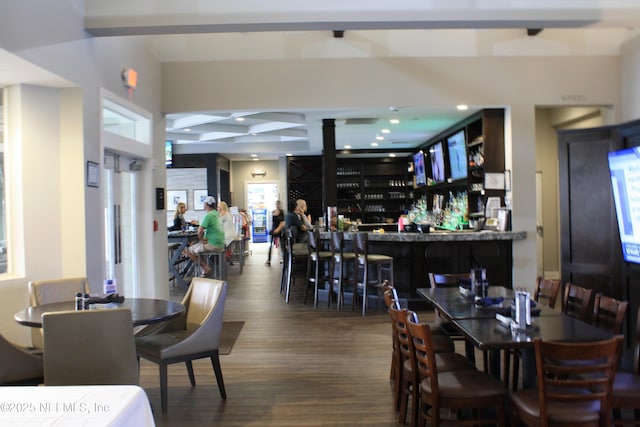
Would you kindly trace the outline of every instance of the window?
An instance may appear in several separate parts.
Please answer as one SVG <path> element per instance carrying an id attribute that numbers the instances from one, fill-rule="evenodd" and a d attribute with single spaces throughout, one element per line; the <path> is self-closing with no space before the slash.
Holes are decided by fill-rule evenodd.
<path id="1" fill-rule="evenodd" d="M 5 103 L 3 97 L 4 92 L 2 88 L 0 88 L 0 274 L 7 273 L 7 250 L 6 217 L 5 177 L 5 169 L 4 165 L 5 153 Z"/>

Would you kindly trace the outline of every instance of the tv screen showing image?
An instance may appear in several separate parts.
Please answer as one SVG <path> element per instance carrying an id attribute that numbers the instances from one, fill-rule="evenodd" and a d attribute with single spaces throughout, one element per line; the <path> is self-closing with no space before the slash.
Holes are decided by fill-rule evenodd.
<path id="1" fill-rule="evenodd" d="M 435 184 L 436 183 L 444 182 L 446 178 L 445 173 L 445 168 L 443 147 L 442 142 L 438 142 L 429 147 L 429 157 L 431 168 L 431 178 Z"/>
<path id="2" fill-rule="evenodd" d="M 448 155 L 450 170 L 450 178 L 453 180 L 462 179 L 467 177 L 467 158 L 465 138 L 465 134 L 464 130 L 461 130 L 447 138 L 448 150 Z"/>
<path id="3" fill-rule="evenodd" d="M 421 151 L 413 155 L 414 171 L 416 182 L 416 186 L 423 186 L 427 184 L 427 179 L 426 175 L 424 157 L 424 153 Z"/>
<path id="4" fill-rule="evenodd" d="M 165 166 L 167 167 L 171 167 L 173 162 L 173 145 L 171 141 L 167 140 L 165 142 Z"/>
<path id="5" fill-rule="evenodd" d="M 640 264 L 640 147 L 635 147 L 608 153 L 608 161 L 614 201 L 623 256 L 625 261 Z"/>

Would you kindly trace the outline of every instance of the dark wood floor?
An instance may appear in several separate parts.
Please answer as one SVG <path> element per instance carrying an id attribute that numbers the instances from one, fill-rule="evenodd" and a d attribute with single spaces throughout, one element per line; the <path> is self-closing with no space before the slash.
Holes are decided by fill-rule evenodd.
<path id="1" fill-rule="evenodd" d="M 290 303 L 286 304 L 279 292 L 280 268 L 277 259 L 270 268 L 265 266 L 266 244 L 251 244 L 252 255 L 247 257 L 244 273 L 239 275 L 236 267 L 230 267 L 224 320 L 244 320 L 245 324 L 231 353 L 220 357 L 227 394 L 226 402 L 220 398 L 210 362 L 206 359 L 194 362 L 197 385 L 191 388 L 183 363 L 169 367 L 169 408 L 166 415 L 161 415 L 157 366 L 141 360 L 141 386 L 146 390 L 154 409 L 157 426 L 397 426 L 392 403 L 391 385 L 389 379 L 391 344 L 391 328 L 388 314 L 372 310 L 364 317 L 348 308 L 339 313 L 323 304 L 319 310 L 303 303 L 303 279 L 299 278 Z M 181 292 L 176 289 L 172 297 L 180 300 Z"/>

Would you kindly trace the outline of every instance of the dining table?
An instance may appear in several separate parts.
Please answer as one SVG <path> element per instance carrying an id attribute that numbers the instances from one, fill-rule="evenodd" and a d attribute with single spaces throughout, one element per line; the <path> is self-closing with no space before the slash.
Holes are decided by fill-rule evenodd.
<path id="1" fill-rule="evenodd" d="M 501 378 L 500 355 L 502 351 L 520 350 L 522 357 L 523 388 L 536 388 L 536 373 L 534 349 L 534 340 L 538 338 L 544 340 L 579 342 L 597 341 L 611 338 L 613 334 L 541 304 L 533 302 L 531 324 L 522 329 L 512 326 L 510 318 L 505 319 L 505 315 L 515 295 L 512 289 L 498 286 L 489 287 L 488 297 L 497 303 L 487 306 L 476 306 L 474 295 L 457 287 L 421 288 L 417 290 L 418 294 L 428 302 L 464 336 L 467 344 L 467 351 L 475 347 L 486 352 L 489 358 L 489 372 L 497 378 Z"/>
<path id="2" fill-rule="evenodd" d="M 176 281 L 185 291 L 188 287 L 188 283 L 186 279 L 187 274 L 193 270 L 193 264 L 190 258 L 184 256 L 183 253 L 186 248 L 192 243 L 198 240 L 198 236 L 196 231 L 168 231 L 168 241 L 170 244 L 174 244 L 169 261 L 169 272 L 172 278 L 175 278 Z"/>
<path id="3" fill-rule="evenodd" d="M 184 305 L 179 302 L 159 299 L 139 298 L 126 298 L 120 303 L 112 302 L 104 304 L 91 304 L 89 309 L 100 310 L 112 308 L 128 308 L 132 314 L 132 320 L 133 326 L 141 326 L 170 320 L 180 315 L 185 309 Z M 42 328 L 42 316 L 44 313 L 65 311 L 76 309 L 74 301 L 65 301 L 24 308 L 17 312 L 14 316 L 14 320 L 20 324 L 31 327 Z"/>

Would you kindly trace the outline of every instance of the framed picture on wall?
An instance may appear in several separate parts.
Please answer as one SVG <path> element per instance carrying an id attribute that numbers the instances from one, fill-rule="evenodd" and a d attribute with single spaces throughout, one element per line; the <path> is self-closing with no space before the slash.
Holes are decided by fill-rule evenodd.
<path id="1" fill-rule="evenodd" d="M 205 190 L 193 190 L 193 196 L 194 202 L 193 210 L 200 211 L 200 210 L 204 210 L 204 201 L 208 195 L 208 192 L 205 188 Z"/>
<path id="2" fill-rule="evenodd" d="M 182 202 L 187 204 L 187 190 L 171 190 L 167 192 L 167 199 L 166 197 L 167 209 L 169 211 L 175 211 L 177 207 L 178 203 Z"/>

